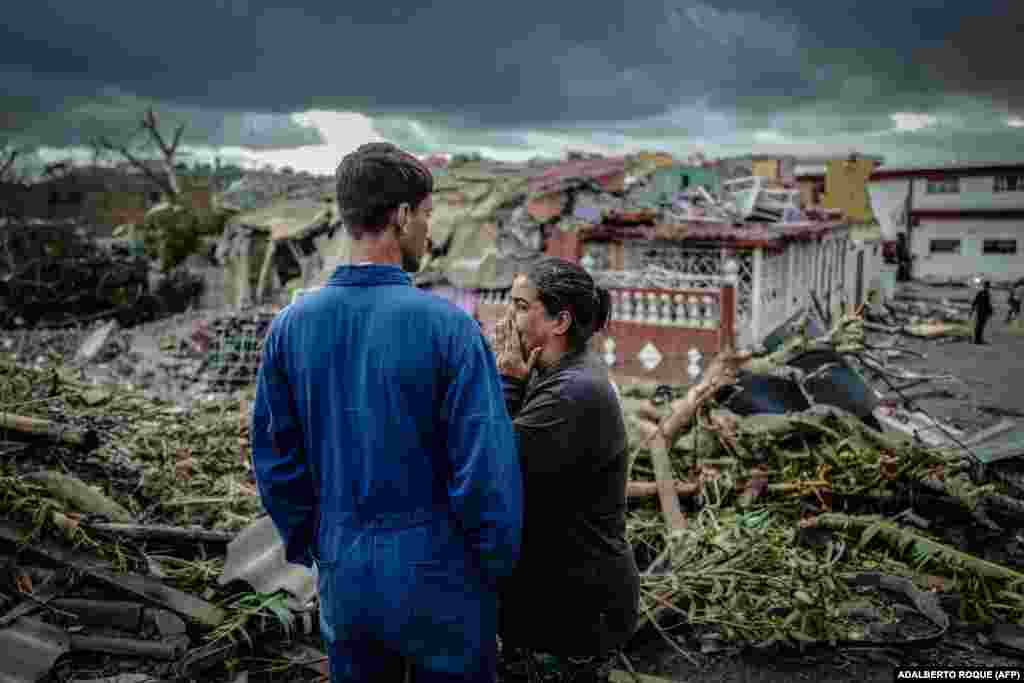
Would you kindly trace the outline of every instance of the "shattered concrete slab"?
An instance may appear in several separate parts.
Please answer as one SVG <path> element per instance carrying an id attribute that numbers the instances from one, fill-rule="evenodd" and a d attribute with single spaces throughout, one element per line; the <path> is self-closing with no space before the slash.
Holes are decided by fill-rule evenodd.
<path id="1" fill-rule="evenodd" d="M 76 353 L 75 361 L 84 362 L 88 362 L 94 359 L 109 339 L 110 335 L 118 329 L 119 325 L 116 320 L 111 320 L 100 327 L 88 336 Z"/>

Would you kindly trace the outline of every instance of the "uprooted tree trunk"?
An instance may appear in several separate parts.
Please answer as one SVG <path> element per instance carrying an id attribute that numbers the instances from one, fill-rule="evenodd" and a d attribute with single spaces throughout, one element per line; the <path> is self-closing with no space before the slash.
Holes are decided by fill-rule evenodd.
<path id="1" fill-rule="evenodd" d="M 140 127 L 148 136 L 150 141 L 156 145 L 161 154 L 160 162 L 163 173 L 157 173 L 148 165 L 133 154 L 126 145 L 115 144 L 106 138 L 100 138 L 96 143 L 102 148 L 119 154 L 156 184 L 163 192 L 170 203 L 176 203 L 180 195 L 180 186 L 176 175 L 175 156 L 185 128 L 185 124 L 178 124 L 169 143 L 160 132 L 156 113 L 150 107 L 143 116 Z"/>

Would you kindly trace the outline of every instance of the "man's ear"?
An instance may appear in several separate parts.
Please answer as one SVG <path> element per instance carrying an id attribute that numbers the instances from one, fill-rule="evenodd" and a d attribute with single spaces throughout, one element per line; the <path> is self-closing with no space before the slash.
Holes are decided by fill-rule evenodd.
<path id="1" fill-rule="evenodd" d="M 557 335 L 566 335 L 571 326 L 572 322 L 572 314 L 567 310 L 561 310 L 558 315 L 556 324 L 552 331 Z"/>
<path id="2" fill-rule="evenodd" d="M 411 216 L 411 210 L 409 204 L 405 203 L 401 203 L 398 208 L 395 215 L 396 224 L 399 229 L 399 233 L 403 235 L 407 232 Z"/>

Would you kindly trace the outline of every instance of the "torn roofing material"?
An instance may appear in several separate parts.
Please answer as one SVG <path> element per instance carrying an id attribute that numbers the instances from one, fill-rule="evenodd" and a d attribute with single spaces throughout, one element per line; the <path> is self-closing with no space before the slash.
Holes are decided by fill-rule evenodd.
<path id="1" fill-rule="evenodd" d="M 336 213 L 333 202 L 321 200 L 317 198 L 301 198 L 297 199 L 281 199 L 269 205 L 234 216 L 231 220 L 234 224 L 241 225 L 270 232 L 272 240 L 278 240 L 301 237 L 304 232 L 317 226 L 332 221 Z"/>
<path id="2" fill-rule="evenodd" d="M 264 516 L 242 531 L 228 546 L 224 569 L 219 580 L 220 585 L 226 585 L 232 581 L 239 580 L 246 582 L 260 593 L 273 593 L 283 589 L 293 598 L 291 608 L 304 609 L 316 595 L 317 579 L 315 572 L 304 567 L 286 561 L 283 544 L 270 516 Z"/>

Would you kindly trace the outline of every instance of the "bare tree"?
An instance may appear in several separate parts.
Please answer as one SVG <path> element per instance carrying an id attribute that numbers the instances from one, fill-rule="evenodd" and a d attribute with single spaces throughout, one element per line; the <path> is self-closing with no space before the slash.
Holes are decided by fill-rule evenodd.
<path id="1" fill-rule="evenodd" d="M 18 180 L 14 165 L 20 153 L 19 149 L 5 145 L 0 145 L 0 182 L 18 182 Z"/>
<path id="2" fill-rule="evenodd" d="M 118 153 L 160 187 L 170 202 L 175 203 L 180 195 L 175 158 L 186 124 L 178 124 L 169 143 L 159 130 L 158 117 L 151 107 L 143 116 L 140 127 L 148 136 L 150 142 L 154 143 L 160 151 L 162 174 L 155 172 L 153 168 L 135 156 L 126 145 L 116 145 L 106 138 L 100 138 L 97 142 L 101 148 Z"/>

